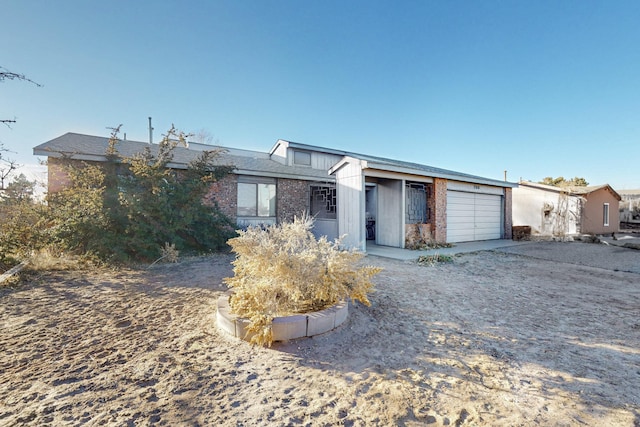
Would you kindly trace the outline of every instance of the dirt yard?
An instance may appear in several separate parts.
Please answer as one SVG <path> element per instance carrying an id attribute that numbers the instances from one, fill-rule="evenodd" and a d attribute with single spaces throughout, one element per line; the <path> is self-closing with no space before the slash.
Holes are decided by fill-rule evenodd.
<path id="1" fill-rule="evenodd" d="M 579 243 L 532 243 L 512 248 L 457 256 L 454 262 L 430 267 L 371 256 L 365 262 L 383 267 L 370 308 L 352 304 L 348 320 L 338 330 L 314 338 L 274 344 L 273 348 L 257 348 L 222 334 L 215 325 L 215 301 L 225 289 L 221 279 L 232 274 L 229 255 L 193 259 L 142 271 L 50 273 L 17 288 L 0 288 L 0 426 L 86 425 L 317 426 L 418 426 L 502 425 L 507 426 L 640 426 L 640 251 Z M 592 258 L 596 267 L 581 264 Z"/>

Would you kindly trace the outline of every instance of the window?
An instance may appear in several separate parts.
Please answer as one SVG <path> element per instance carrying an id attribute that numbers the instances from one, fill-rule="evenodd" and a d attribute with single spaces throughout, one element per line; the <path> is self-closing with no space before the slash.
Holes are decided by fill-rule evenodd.
<path id="1" fill-rule="evenodd" d="M 293 153 L 294 156 L 293 161 L 295 165 L 311 166 L 311 154 L 310 152 L 295 150 Z"/>
<path id="2" fill-rule="evenodd" d="M 243 217 L 276 217 L 276 187 L 275 180 L 271 180 L 267 179 L 263 180 L 250 178 L 239 179 L 238 188 L 237 215 Z"/>
<path id="3" fill-rule="evenodd" d="M 337 204 L 336 191 L 336 186 L 330 186 L 320 185 L 318 186 L 312 185 L 310 188 L 310 205 L 311 215 L 319 219 L 336 219 L 336 208 Z"/>
<path id="4" fill-rule="evenodd" d="M 603 208 L 603 225 L 605 226 L 609 226 L 609 203 L 604 203 Z"/>
<path id="5" fill-rule="evenodd" d="M 420 183 L 406 183 L 406 195 L 405 218 L 405 223 L 409 224 L 426 223 L 428 219 L 427 210 L 427 194 L 425 185 Z"/>

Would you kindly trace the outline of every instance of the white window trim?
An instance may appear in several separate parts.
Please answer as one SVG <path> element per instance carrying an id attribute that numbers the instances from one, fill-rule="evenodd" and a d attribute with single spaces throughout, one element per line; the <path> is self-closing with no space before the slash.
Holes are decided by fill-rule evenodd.
<path id="1" fill-rule="evenodd" d="M 609 220 L 610 220 L 609 216 L 610 214 L 609 203 L 604 203 L 603 208 L 603 225 L 605 226 L 609 226 Z"/>

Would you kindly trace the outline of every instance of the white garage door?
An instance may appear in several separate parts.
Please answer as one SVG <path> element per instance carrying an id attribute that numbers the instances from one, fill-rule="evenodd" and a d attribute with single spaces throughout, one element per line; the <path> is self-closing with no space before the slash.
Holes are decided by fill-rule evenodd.
<path id="1" fill-rule="evenodd" d="M 447 242 L 452 243 L 469 241 L 499 239 L 502 237 L 502 197 L 498 195 L 482 194 L 448 190 L 447 195 Z"/>

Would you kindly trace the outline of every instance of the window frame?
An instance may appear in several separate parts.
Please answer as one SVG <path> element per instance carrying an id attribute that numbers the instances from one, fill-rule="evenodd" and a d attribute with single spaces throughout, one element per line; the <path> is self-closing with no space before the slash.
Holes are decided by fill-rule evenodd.
<path id="1" fill-rule="evenodd" d="M 335 184 L 313 183 L 309 185 L 309 213 L 315 218 L 322 220 L 337 220 L 337 188 Z M 329 192 L 328 197 L 331 198 L 324 201 L 318 201 L 321 203 L 314 202 L 314 189 L 321 189 Z M 324 205 L 325 209 L 317 211 L 313 208 L 319 205 Z"/>
<path id="2" fill-rule="evenodd" d="M 239 177 L 238 182 L 236 210 L 236 214 L 238 218 L 255 219 L 259 219 L 263 220 L 270 219 L 275 219 L 277 215 L 277 182 L 275 178 L 249 177 Z M 248 212 L 246 206 L 241 206 L 240 202 L 241 186 L 253 186 L 254 192 L 253 191 L 254 202 L 251 208 L 254 212 Z M 268 210 L 268 214 L 264 214 L 265 200 L 269 205 Z M 269 195 L 265 198 L 265 194 Z"/>
<path id="3" fill-rule="evenodd" d="M 608 227 L 610 224 L 610 207 L 609 203 L 604 203 L 603 206 L 603 226 Z"/>
<path id="4" fill-rule="evenodd" d="M 312 161 L 312 155 L 310 151 L 294 149 L 293 152 L 293 164 L 297 166 L 311 167 Z M 299 161 L 302 160 L 297 157 L 300 155 L 305 155 L 305 159 L 308 158 L 308 162 L 306 161 Z"/>

